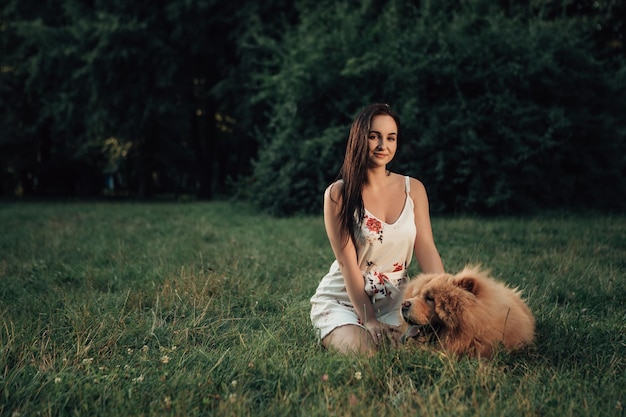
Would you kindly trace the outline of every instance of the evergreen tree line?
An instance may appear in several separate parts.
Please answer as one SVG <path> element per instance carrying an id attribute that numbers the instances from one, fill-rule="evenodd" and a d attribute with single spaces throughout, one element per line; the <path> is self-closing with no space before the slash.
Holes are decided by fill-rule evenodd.
<path id="1" fill-rule="evenodd" d="M 401 117 L 398 157 L 390 168 L 421 179 L 426 185 L 434 212 L 516 213 L 548 208 L 590 208 L 618 210 L 626 209 L 626 71 L 624 47 L 626 4 L 620 1 L 367 0 L 224 1 L 177 0 L 141 1 L 108 0 L 37 2 L 30 0 L 7 0 L 0 8 L 0 106 L 0 193 L 5 196 L 194 196 L 203 200 L 226 194 L 249 200 L 272 214 L 320 213 L 323 189 L 337 177 L 351 121 L 360 109 L 372 101 L 387 101 Z"/>

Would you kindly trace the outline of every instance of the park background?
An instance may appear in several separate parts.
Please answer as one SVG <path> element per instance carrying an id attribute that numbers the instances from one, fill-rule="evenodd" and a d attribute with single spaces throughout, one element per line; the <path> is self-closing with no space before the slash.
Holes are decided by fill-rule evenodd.
<path id="1" fill-rule="evenodd" d="M 338 173 L 351 120 L 362 107 L 373 101 L 389 102 L 402 120 L 399 155 L 391 168 L 418 178 L 428 186 L 434 212 L 513 213 L 560 208 L 623 210 L 626 204 L 626 73 L 624 41 L 626 2 L 614 0 L 452 1 L 215 1 L 64 1 L 49 2 L 8 0 L 1 6 L 0 193 L 9 197 L 104 197 L 209 199 L 227 196 L 247 199 L 272 214 L 319 213 L 321 194 Z"/>
<path id="2" fill-rule="evenodd" d="M 407 416 L 624 416 L 626 376 L 626 151 L 626 75 L 624 40 L 626 2 L 618 0 L 486 0 L 240 1 L 4 0 L 0 6 L 0 416 Z M 309 321 L 309 299 L 334 258 L 325 234 L 321 211 L 323 189 L 337 176 L 352 117 L 370 101 L 388 101 L 402 118 L 399 152 L 390 169 L 422 179 L 429 193 L 435 239 L 447 270 L 456 271 L 466 263 L 482 263 L 507 284 L 521 288 L 537 321 L 536 345 L 512 355 L 500 353 L 488 362 L 457 358 L 425 348 L 384 346 L 373 358 L 344 356 L 321 349 Z"/>

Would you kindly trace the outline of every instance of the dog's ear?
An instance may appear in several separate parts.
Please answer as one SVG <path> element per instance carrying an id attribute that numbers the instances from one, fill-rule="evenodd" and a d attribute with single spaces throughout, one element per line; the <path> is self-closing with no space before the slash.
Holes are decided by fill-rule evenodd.
<path id="1" fill-rule="evenodd" d="M 478 290 L 477 280 L 475 278 L 471 277 L 465 277 L 460 279 L 456 282 L 457 286 L 475 295 L 477 294 Z"/>

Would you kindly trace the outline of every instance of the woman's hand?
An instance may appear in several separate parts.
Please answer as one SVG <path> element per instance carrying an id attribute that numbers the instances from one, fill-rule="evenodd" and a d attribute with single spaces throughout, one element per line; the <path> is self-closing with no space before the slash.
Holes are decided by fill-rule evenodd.
<path id="1" fill-rule="evenodd" d="M 377 347 L 386 339 L 390 339 L 394 347 L 398 346 L 400 339 L 400 329 L 396 326 L 389 325 L 378 321 L 379 320 L 372 320 L 365 323 L 365 327 L 369 333 Z"/>

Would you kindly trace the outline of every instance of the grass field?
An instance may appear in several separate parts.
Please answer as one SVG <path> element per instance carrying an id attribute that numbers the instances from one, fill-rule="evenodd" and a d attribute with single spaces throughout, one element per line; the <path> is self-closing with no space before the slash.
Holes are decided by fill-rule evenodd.
<path id="1" fill-rule="evenodd" d="M 481 262 L 493 270 L 494 275 L 524 290 L 537 321 L 537 346 L 511 356 L 502 354 L 489 361 L 450 358 L 428 350 L 384 348 L 371 359 L 340 355 L 320 349 L 309 321 L 309 298 L 333 260 L 320 217 L 277 219 L 261 215 L 244 205 L 221 203 L 2 203 L 0 209 L 0 416 L 222 416 L 405 416 L 428 415 L 455 416 L 624 416 L 626 404 L 626 216 L 596 214 L 576 215 L 550 214 L 538 217 L 485 219 L 469 217 L 433 218 L 433 230 L 447 270 L 456 270 L 468 262 Z"/>

